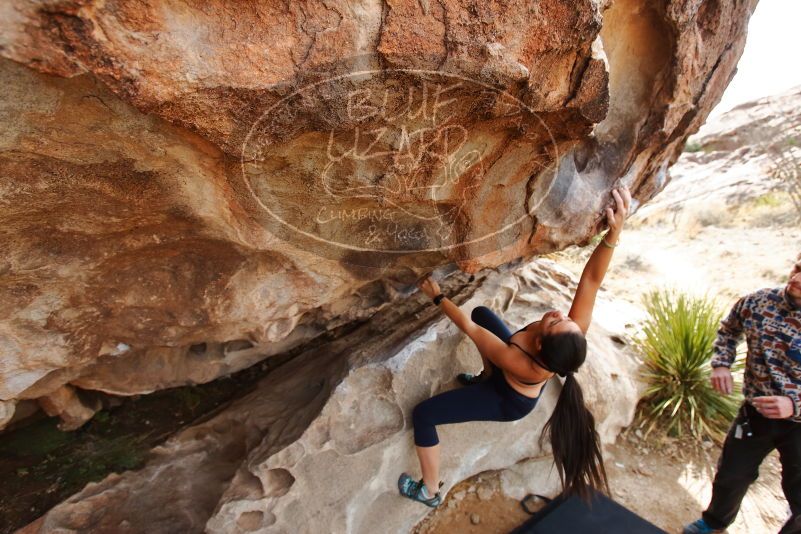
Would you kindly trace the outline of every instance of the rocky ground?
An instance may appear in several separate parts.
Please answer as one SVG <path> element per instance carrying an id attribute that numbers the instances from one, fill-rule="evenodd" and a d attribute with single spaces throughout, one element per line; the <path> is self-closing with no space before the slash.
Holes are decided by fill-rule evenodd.
<path id="1" fill-rule="evenodd" d="M 519 501 L 504 494 L 501 490 L 499 472 L 487 472 L 466 480 L 453 488 L 444 501 L 442 509 L 432 514 L 419 524 L 413 534 L 447 534 L 454 532 L 469 534 L 476 534 L 492 532 L 507 533 L 525 521 L 529 516 L 523 509 Z"/>
<path id="2" fill-rule="evenodd" d="M 710 441 L 700 443 L 667 439 L 658 441 L 640 439 L 632 431 L 621 437 L 616 444 L 607 450 L 607 462 L 614 499 L 671 534 L 680 532 L 683 525 L 696 519 L 708 503 L 711 495 L 711 483 L 720 448 Z M 774 452 L 761 466 L 759 480 L 750 488 L 736 521 L 727 531 L 731 534 L 771 533 L 779 530 L 789 510 L 780 488 L 780 465 L 777 456 Z"/>
<path id="3" fill-rule="evenodd" d="M 613 496 L 615 500 L 669 533 L 679 533 L 683 525 L 697 518 L 710 496 L 712 471 L 720 451 L 719 447 L 711 442 L 701 444 L 669 440 L 659 443 L 647 442 L 640 439 L 633 432 L 620 438 L 617 443 L 606 449 L 606 464 Z M 453 488 L 441 509 L 431 515 L 417 527 L 415 534 L 449 534 L 455 532 L 470 534 L 506 534 L 530 517 L 522 508 L 519 500 L 507 496 L 501 491 L 498 473 L 485 473 L 468 480 Z M 749 491 L 737 520 L 727 531 L 731 534 L 749 534 L 777 532 L 788 510 L 780 488 L 780 464 L 776 455 L 772 454 L 762 465 L 759 479 Z"/>

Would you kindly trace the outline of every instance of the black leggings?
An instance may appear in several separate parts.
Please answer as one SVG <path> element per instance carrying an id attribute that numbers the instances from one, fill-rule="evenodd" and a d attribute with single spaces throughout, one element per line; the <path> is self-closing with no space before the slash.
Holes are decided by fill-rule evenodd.
<path id="1" fill-rule="evenodd" d="M 415 445 L 422 447 L 430 447 L 439 444 L 436 425 L 476 421 L 514 421 L 522 418 L 532 411 L 539 398 L 530 398 L 516 391 L 509 385 L 500 369 L 493 365 L 491 378 L 484 382 L 442 393 L 418 404 L 413 411 L 413 420 Z M 512 334 L 506 325 L 488 307 L 480 306 L 474 309 L 471 315 L 473 322 L 487 329 L 506 343 Z"/>
<path id="2" fill-rule="evenodd" d="M 737 515 L 742 501 L 750 485 L 757 480 L 760 465 L 765 457 L 774 449 L 778 450 L 782 468 L 782 488 L 791 509 L 791 516 L 778 534 L 801 533 L 801 424 L 787 420 L 764 418 L 747 402 L 731 427 L 724 443 L 712 489 L 712 498 L 709 506 L 702 516 L 709 526 L 715 529 L 724 529 L 734 521 Z M 736 427 L 742 420 L 743 411 L 746 412 L 753 433 L 751 437 L 735 438 Z"/>

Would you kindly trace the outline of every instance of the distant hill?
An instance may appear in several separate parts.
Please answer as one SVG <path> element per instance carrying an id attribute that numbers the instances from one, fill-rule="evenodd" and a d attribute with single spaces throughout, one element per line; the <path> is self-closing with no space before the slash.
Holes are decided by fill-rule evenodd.
<path id="1" fill-rule="evenodd" d="M 705 123 L 699 131 L 689 138 L 683 154 L 670 170 L 671 180 L 662 192 L 639 211 L 639 218 L 650 218 L 660 213 L 719 206 L 733 207 L 773 191 L 782 191 L 782 185 L 770 175 L 779 157 L 795 156 L 797 162 L 801 144 L 801 85 L 783 94 L 763 98 L 743 104 Z"/>

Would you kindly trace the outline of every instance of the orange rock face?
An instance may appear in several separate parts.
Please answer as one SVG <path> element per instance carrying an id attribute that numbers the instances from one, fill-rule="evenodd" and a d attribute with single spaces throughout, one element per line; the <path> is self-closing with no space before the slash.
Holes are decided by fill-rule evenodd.
<path id="1" fill-rule="evenodd" d="M 394 299 L 416 275 L 433 267 L 452 263 L 468 273 L 584 242 L 602 228 L 601 214 L 613 184 L 628 184 L 640 204 L 653 197 L 668 181 L 667 169 L 723 93 L 743 49 L 747 21 L 756 1 L 669 2 L 544 0 L 537 2 L 171 2 L 27 2 L 12 0 L 0 7 L 0 74 L 5 92 L 0 108 L 1 227 L 4 254 L 0 264 L 0 398 L 9 414 L 15 400 L 44 398 L 66 385 L 118 394 L 140 393 L 192 381 L 206 381 L 242 368 L 342 322 L 361 317 Z"/>

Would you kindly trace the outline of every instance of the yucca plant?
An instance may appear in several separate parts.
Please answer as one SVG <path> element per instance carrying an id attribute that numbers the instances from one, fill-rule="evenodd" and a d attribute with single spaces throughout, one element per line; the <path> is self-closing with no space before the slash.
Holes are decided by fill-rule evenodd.
<path id="1" fill-rule="evenodd" d="M 655 290 L 644 296 L 644 304 L 649 315 L 637 344 L 644 357 L 644 374 L 648 386 L 640 408 L 641 417 L 650 422 L 648 433 L 656 426 L 662 426 L 669 435 L 680 436 L 687 432 L 697 438 L 708 436 L 715 439 L 721 438 L 735 416 L 741 400 L 740 387 L 736 383 L 734 394 L 726 396 L 715 391 L 710 384 L 711 371 L 710 360 L 713 354 L 713 345 L 722 315 L 711 300 L 666 290 Z"/>

